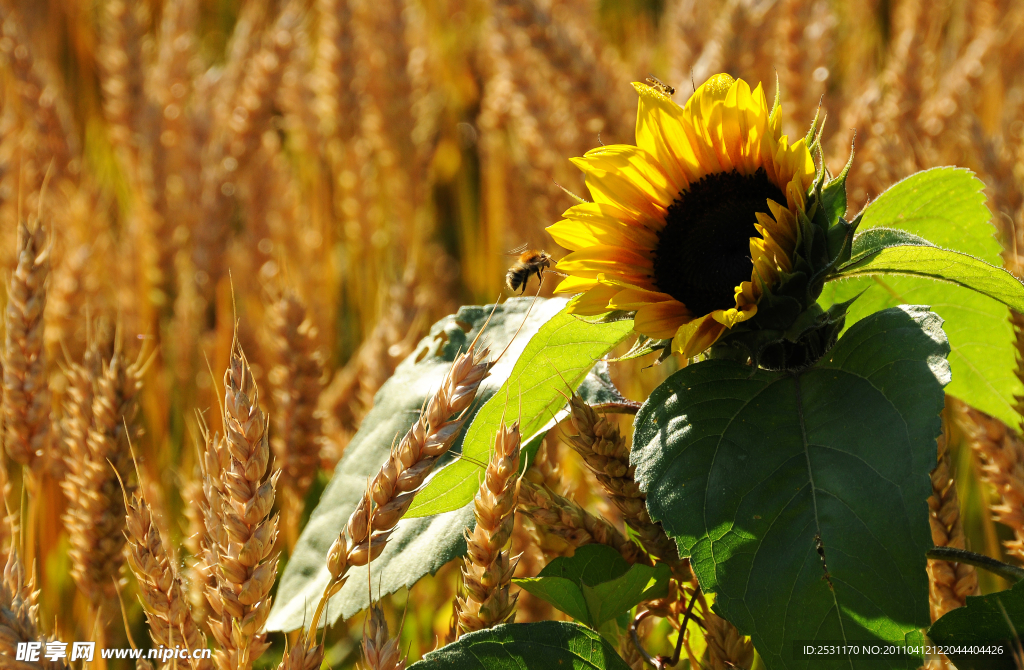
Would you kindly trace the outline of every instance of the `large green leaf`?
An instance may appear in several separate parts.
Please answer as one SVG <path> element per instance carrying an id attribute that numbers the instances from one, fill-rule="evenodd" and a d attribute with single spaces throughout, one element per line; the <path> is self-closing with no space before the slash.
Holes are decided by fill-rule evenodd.
<path id="1" fill-rule="evenodd" d="M 716 609 L 752 639 L 768 668 L 810 668 L 808 659 L 794 657 L 796 642 L 869 640 L 899 643 L 916 638 L 929 621 L 925 551 L 932 546 L 926 501 L 931 491 L 928 474 L 935 464 L 944 386 L 949 381 L 948 349 L 939 318 L 922 307 L 903 306 L 872 315 L 854 325 L 817 365 L 797 373 L 759 370 L 733 361 L 712 360 L 685 367 L 656 389 L 637 415 L 632 459 L 651 514 L 678 543 L 681 555 L 689 557 L 703 589 L 716 593 Z M 921 660 L 881 656 L 857 659 L 857 668 L 917 667 Z M 850 667 L 847 657 L 816 661 L 814 668 Z"/>
<path id="2" fill-rule="evenodd" d="M 640 564 L 629 565 L 617 551 L 605 545 L 594 544 L 581 547 L 570 557 L 560 557 L 553 560 L 535 577 L 513 580 L 518 586 L 553 605 L 582 623 L 596 629 L 631 609 L 640 602 L 666 595 L 670 570 L 663 564 L 653 567 Z"/>
<path id="3" fill-rule="evenodd" d="M 456 642 L 428 654 L 420 661 L 411 666 L 409 670 L 630 670 L 626 664 L 597 632 L 576 623 L 546 621 L 537 623 L 507 624 L 465 635 Z"/>
<path id="4" fill-rule="evenodd" d="M 981 596 L 967 597 L 965 606 L 950 611 L 933 624 L 929 631 L 929 636 L 936 645 L 953 647 L 954 652 L 946 654 L 959 670 L 1017 670 L 1011 651 L 1015 646 L 1020 635 L 1024 634 L 1024 581 L 1020 581 L 1009 590 Z M 984 646 L 987 653 L 980 653 L 976 650 L 972 653 L 958 653 L 959 648 L 963 647 Z M 988 653 L 1001 649 L 1003 653 Z"/>
<path id="5" fill-rule="evenodd" d="M 945 282 L 980 293 L 1018 311 L 1024 312 L 1024 284 L 1006 271 L 963 252 L 940 248 L 920 237 L 893 229 L 877 228 L 862 233 L 855 239 L 852 260 L 840 269 L 838 278 L 883 275 L 904 275 Z"/>
<path id="6" fill-rule="evenodd" d="M 875 275 L 828 283 L 821 297 L 822 306 L 843 302 L 865 292 L 848 310 L 847 326 L 882 309 L 901 304 L 926 304 L 943 318 L 951 350 L 949 358 L 954 378 L 946 391 L 1011 424 L 1018 420 L 1013 409 L 1014 395 L 1024 394 L 1024 387 L 1014 374 L 1016 364 L 1008 309 L 1000 302 L 966 288 L 913 276 Z M 859 230 L 863 232 L 874 227 L 895 227 L 924 238 L 940 247 L 962 251 L 991 264 L 1000 264 L 1000 247 L 996 240 L 982 189 L 984 185 L 967 170 L 945 167 L 924 171 L 895 184 L 864 210 Z"/>
<path id="7" fill-rule="evenodd" d="M 386 458 L 395 437 L 404 434 L 415 421 L 426 397 L 435 392 L 458 352 L 466 350 L 492 311 L 490 306 L 469 306 L 435 324 L 409 357 L 403 361 L 375 397 L 374 405 L 347 447 L 331 481 L 310 518 L 285 569 L 267 626 L 268 630 L 294 630 L 308 623 L 329 576 L 325 564 L 326 552 L 343 527 L 366 487 L 367 478 L 374 475 Z M 472 505 L 436 517 L 402 520 L 382 555 L 372 563 L 373 582 L 384 595 L 410 585 L 465 551 L 463 530 L 474 523 Z M 470 411 L 478 409 L 503 383 L 532 335 L 567 304 L 563 299 L 538 300 L 524 323 L 533 298 L 517 298 L 500 305 L 481 340 L 495 357 L 509 342 L 522 323 L 522 331 L 478 391 L 478 400 Z M 366 567 L 351 570 L 347 585 L 331 602 L 327 612 L 330 623 L 340 616 L 347 617 L 369 606 Z M 457 441 L 451 452 L 458 454 L 462 443 Z"/>
<path id="8" fill-rule="evenodd" d="M 451 464 L 434 476 L 417 496 L 406 517 L 410 518 L 443 513 L 463 506 L 475 497 L 493 443 L 494 435 L 502 418 L 519 417 L 521 435 L 531 436 L 549 426 L 556 414 L 566 403 L 564 394 L 576 388 L 599 360 L 632 332 L 632 320 L 603 323 L 589 323 L 564 310 L 544 324 L 515 361 L 515 366 L 506 383 L 479 412 L 467 430 L 462 450 L 467 457 Z"/>

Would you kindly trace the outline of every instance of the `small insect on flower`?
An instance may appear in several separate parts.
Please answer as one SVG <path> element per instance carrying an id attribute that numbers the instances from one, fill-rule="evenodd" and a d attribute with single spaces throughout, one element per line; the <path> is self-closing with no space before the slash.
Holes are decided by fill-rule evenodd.
<path id="1" fill-rule="evenodd" d="M 646 78 L 646 81 L 649 85 L 663 94 L 670 97 L 674 95 L 675 91 L 675 88 L 663 82 L 652 75 Z"/>
<path id="2" fill-rule="evenodd" d="M 536 274 L 539 281 L 543 282 L 543 272 L 551 266 L 553 258 L 545 252 L 526 248 L 525 244 L 510 252 L 509 255 L 518 255 L 517 259 L 507 273 L 506 278 L 506 286 L 512 292 L 524 292 L 529 279 L 532 274 Z"/>

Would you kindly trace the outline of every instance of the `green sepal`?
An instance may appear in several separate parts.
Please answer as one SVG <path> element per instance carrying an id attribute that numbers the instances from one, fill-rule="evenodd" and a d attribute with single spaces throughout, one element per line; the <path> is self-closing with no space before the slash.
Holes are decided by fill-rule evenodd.
<path id="1" fill-rule="evenodd" d="M 620 362 L 643 357 L 656 352 L 661 352 L 663 355 L 666 350 L 671 354 L 671 349 L 672 339 L 655 339 L 642 334 L 639 334 L 637 339 L 628 352 L 620 357 L 607 359 L 610 362 Z M 664 356 L 658 361 L 664 360 Z"/>
<path id="2" fill-rule="evenodd" d="M 854 160 L 854 147 L 852 143 L 848 161 L 842 171 L 834 178 L 827 182 L 821 192 L 821 201 L 823 212 L 834 226 L 846 213 L 848 203 L 845 183 Z"/>
<path id="3" fill-rule="evenodd" d="M 777 72 L 776 74 L 776 86 L 775 95 L 771 110 L 769 114 L 769 126 L 774 127 L 778 119 L 778 117 L 781 113 L 781 89 Z"/>
<path id="4" fill-rule="evenodd" d="M 829 271 L 847 262 L 850 258 L 852 250 L 852 243 L 855 231 L 853 225 L 840 216 L 836 224 L 829 229 L 827 236 L 828 255 L 832 260 L 825 270 Z"/>
<path id="5" fill-rule="evenodd" d="M 626 321 L 630 321 L 634 319 L 636 311 L 613 310 L 606 313 L 593 317 L 588 317 L 580 315 L 574 315 L 578 320 L 593 324 L 605 324 Z"/>
<path id="6" fill-rule="evenodd" d="M 819 121 L 821 111 L 820 106 L 816 111 L 815 116 L 804 138 L 805 144 L 809 150 L 813 150 L 816 145 L 820 147 L 819 138 L 820 140 L 820 133 L 816 133 L 819 127 L 818 121 Z"/>
<path id="7" fill-rule="evenodd" d="M 766 329 L 729 333 L 713 346 L 710 353 L 711 358 L 750 362 L 757 367 L 769 370 L 799 370 L 807 368 L 821 358 L 835 343 L 845 324 L 846 311 L 857 297 L 846 302 L 833 305 L 826 311 L 815 304 L 796 315 L 785 329 Z"/>

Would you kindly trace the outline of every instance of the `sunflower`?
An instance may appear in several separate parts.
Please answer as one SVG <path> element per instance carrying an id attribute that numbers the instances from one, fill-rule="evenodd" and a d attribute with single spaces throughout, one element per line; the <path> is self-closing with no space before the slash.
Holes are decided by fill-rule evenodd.
<path id="1" fill-rule="evenodd" d="M 760 83 L 752 92 L 747 83 L 719 73 L 703 83 L 682 108 L 653 86 L 635 83 L 639 98 L 635 145 L 603 145 L 572 161 L 582 170 L 593 201 L 573 206 L 548 231 L 557 243 L 572 251 L 556 265 L 566 277 L 555 291 L 584 294 L 570 304 L 572 313 L 596 316 L 614 310 L 635 311 L 634 330 L 657 340 L 672 339 L 672 350 L 691 358 L 714 344 L 726 331 L 756 315 L 761 298 L 791 270 L 801 235 L 800 223 L 815 176 L 815 165 L 804 137 L 792 143 L 781 132 L 778 99 L 770 112 Z"/>

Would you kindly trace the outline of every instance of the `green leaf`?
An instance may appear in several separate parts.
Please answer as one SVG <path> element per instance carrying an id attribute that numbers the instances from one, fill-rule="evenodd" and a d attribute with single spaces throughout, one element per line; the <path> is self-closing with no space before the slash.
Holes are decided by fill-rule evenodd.
<path id="1" fill-rule="evenodd" d="M 837 279 L 889 274 L 912 276 L 946 282 L 972 290 L 996 300 L 1018 311 L 1024 312 L 1024 285 L 1009 272 L 962 252 L 940 248 L 917 236 L 898 230 L 875 228 L 859 235 L 854 239 L 853 257 L 849 263 L 840 268 Z"/>
<path id="2" fill-rule="evenodd" d="M 593 626 L 593 622 L 589 612 L 587 600 L 584 596 L 579 583 L 567 578 L 553 576 L 515 579 L 513 581 L 518 587 L 547 602 L 559 610 L 567 614 L 577 621 L 589 626 Z"/>
<path id="3" fill-rule="evenodd" d="M 553 560 L 534 578 L 515 579 L 516 584 L 534 595 L 545 600 L 582 623 L 596 629 L 631 609 L 640 602 L 662 596 L 666 593 L 670 571 L 664 564 L 654 567 L 637 564 L 630 566 L 616 550 L 604 545 L 592 544 L 581 547 L 570 557 L 560 557 Z"/>
<path id="4" fill-rule="evenodd" d="M 542 577 L 556 577 L 568 579 L 573 582 L 593 586 L 619 577 L 627 572 L 631 566 L 618 551 L 606 545 L 590 544 L 578 548 L 571 557 L 558 557 L 549 562 L 537 576 Z"/>
<path id="5" fill-rule="evenodd" d="M 1024 384 L 1013 374 L 1016 366 L 1013 331 L 1008 321 L 1009 311 L 1000 302 L 965 288 L 918 277 L 889 275 L 857 278 L 827 284 L 820 300 L 823 306 L 848 300 L 864 290 L 863 295 L 849 308 L 847 326 L 879 310 L 901 304 L 924 304 L 943 317 L 951 351 L 949 357 L 953 378 L 946 391 L 1011 425 L 1019 420 L 1013 409 L 1015 395 L 1024 394 Z M 996 240 L 982 189 L 984 185 L 967 170 L 947 167 L 921 172 L 893 186 L 863 211 L 860 231 L 880 226 L 892 226 L 924 238 L 941 247 L 958 249 L 991 264 L 1000 264 L 1000 247 Z"/>
<path id="6" fill-rule="evenodd" d="M 670 575 L 670 570 L 667 565 L 660 563 L 653 567 L 634 563 L 624 575 L 612 580 L 592 586 L 583 583 L 582 589 L 594 626 L 599 627 L 627 612 L 641 602 L 666 595 L 668 591 L 668 582 Z"/>
<path id="7" fill-rule="evenodd" d="M 982 258 L 988 246 L 985 239 L 961 239 L 961 235 L 967 227 L 979 222 L 985 225 L 991 217 L 985 204 L 984 185 L 969 169 L 953 167 L 938 167 L 916 173 L 892 185 L 860 213 L 861 220 L 858 230 L 880 227 L 897 228 L 921 234 L 934 243 L 947 248 L 955 247 Z M 988 227 L 988 237 L 994 233 L 994 229 Z"/>
<path id="8" fill-rule="evenodd" d="M 349 443 L 331 481 L 310 518 L 285 569 L 266 629 L 271 630 L 294 630 L 308 623 L 329 576 L 325 563 L 326 553 L 365 491 L 367 478 L 375 474 L 386 458 L 395 437 L 403 435 L 415 421 L 426 397 L 435 392 L 458 352 L 466 350 L 492 311 L 490 306 L 468 306 L 438 322 L 376 394 L 374 405 Z M 380 584 L 381 596 L 411 585 L 465 551 L 463 530 L 475 522 L 471 504 L 437 517 L 401 521 L 383 554 L 372 563 L 374 585 Z M 516 298 L 499 305 L 481 341 L 496 356 L 506 346 L 522 323 L 522 331 L 479 389 L 472 412 L 493 395 L 506 378 L 532 334 L 566 305 L 565 299 L 538 300 L 524 324 L 524 318 L 534 298 Z M 327 613 L 329 622 L 349 616 L 369 606 L 366 567 L 350 570 L 350 578 L 341 592 L 330 601 Z M 462 444 L 457 441 L 451 452 L 457 454 Z"/>
<path id="9" fill-rule="evenodd" d="M 564 394 L 577 387 L 600 359 L 632 332 L 632 320 L 620 320 L 607 323 L 589 323 L 563 310 L 544 324 L 530 340 L 524 351 L 515 359 L 515 366 L 505 385 L 483 407 L 467 429 L 463 446 L 464 458 L 449 465 L 435 475 L 417 496 L 405 518 L 412 518 L 438 514 L 461 508 L 475 497 L 492 446 L 493 437 L 502 418 L 519 417 L 522 436 L 532 436 L 553 422 L 555 415 L 566 404 Z"/>
<path id="10" fill-rule="evenodd" d="M 424 659 L 410 666 L 409 670 L 527 670 L 629 670 L 627 665 L 597 632 L 575 623 L 550 621 L 534 623 L 507 624 L 465 635 L 454 643 L 427 654 Z"/>
<path id="11" fill-rule="evenodd" d="M 1024 581 L 1020 581 L 1008 590 L 981 596 L 970 596 L 966 598 L 966 605 L 950 611 L 933 624 L 927 634 L 935 644 L 956 648 L 976 645 L 988 647 L 1001 646 L 1004 654 L 959 653 L 954 652 L 947 654 L 959 670 L 1017 670 L 1011 651 L 1016 646 L 1018 638 L 1024 631 Z"/>
<path id="12" fill-rule="evenodd" d="M 718 612 L 751 637 L 768 668 L 810 668 L 808 659 L 793 656 L 794 642 L 820 640 L 867 640 L 900 643 L 916 637 L 929 620 L 925 551 L 932 546 L 926 501 L 931 489 L 928 474 L 935 464 L 944 386 L 948 381 L 947 346 L 939 318 L 922 307 L 904 306 L 872 315 L 853 326 L 817 364 L 798 373 L 760 370 L 729 360 L 710 360 L 683 368 L 658 387 L 638 413 L 631 457 L 651 515 L 677 542 L 682 556 L 688 556 L 703 589 L 715 593 Z M 918 667 L 920 659 L 881 657 L 858 658 L 857 667 Z M 849 659 L 836 659 L 835 667 L 849 667 Z"/>

